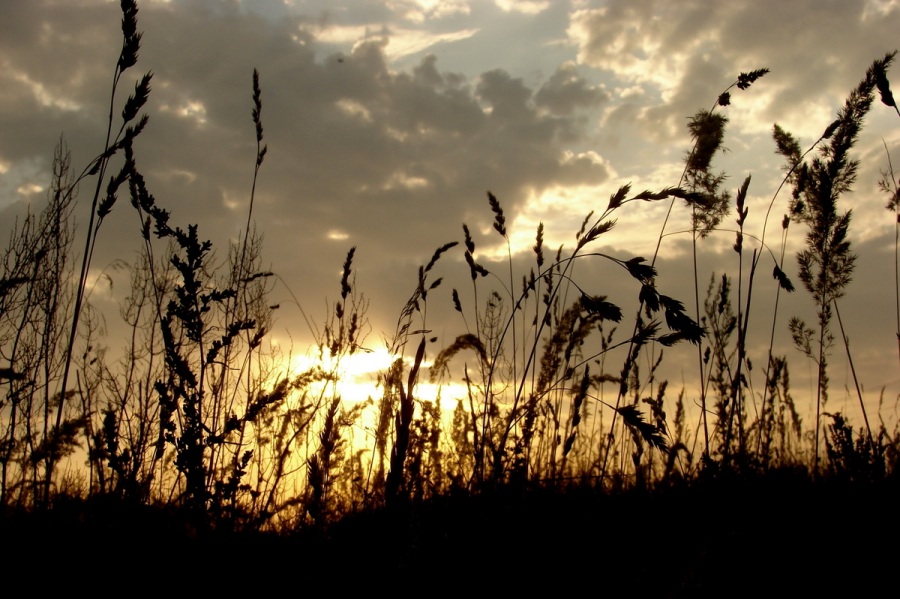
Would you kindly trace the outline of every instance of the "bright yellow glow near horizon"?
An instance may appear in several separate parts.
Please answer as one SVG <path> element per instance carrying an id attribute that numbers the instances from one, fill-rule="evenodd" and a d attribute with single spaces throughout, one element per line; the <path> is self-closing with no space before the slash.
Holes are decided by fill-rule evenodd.
<path id="1" fill-rule="evenodd" d="M 380 380 L 381 374 L 387 371 L 396 358 L 389 353 L 385 347 L 373 350 L 363 351 L 336 359 L 327 352 L 321 358 L 316 355 L 297 355 L 290 358 L 290 373 L 299 374 L 317 366 L 328 372 L 335 372 L 338 379 L 335 385 L 335 394 L 348 403 L 357 403 L 381 397 L 383 393 Z M 425 360 L 420 369 L 419 380 L 414 389 L 415 399 L 434 402 L 440 397 L 442 410 L 452 410 L 456 405 L 456 400 L 466 395 L 466 387 L 461 383 L 431 383 L 428 379 L 428 372 L 431 362 Z M 412 357 L 408 356 L 403 359 L 407 365 L 403 379 L 405 383 Z"/>

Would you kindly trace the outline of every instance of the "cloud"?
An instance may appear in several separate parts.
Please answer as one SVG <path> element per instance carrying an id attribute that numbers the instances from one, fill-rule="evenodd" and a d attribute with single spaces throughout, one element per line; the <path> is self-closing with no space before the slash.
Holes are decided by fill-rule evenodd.
<path id="1" fill-rule="evenodd" d="M 538 106 L 543 107 L 558 115 L 571 115 L 577 108 L 594 109 L 609 99 L 608 94 L 597 86 L 592 85 L 585 79 L 579 76 L 575 64 L 570 61 L 560 66 L 540 88 L 535 95 L 535 101 Z"/>
<path id="2" fill-rule="evenodd" d="M 264 259 L 307 301 L 318 303 L 338 284 L 334 276 L 351 244 L 359 247 L 359 264 L 369 264 L 369 294 L 386 297 L 389 312 L 397 308 L 415 283 L 415 269 L 440 244 L 460 238 L 463 221 L 476 228 L 492 219 L 484 194 L 493 189 L 512 219 L 535 192 L 606 178 L 602 163 L 565 152 L 585 136 L 583 121 L 574 108 L 588 108 L 604 98 L 567 66 L 537 90 L 500 68 L 473 77 L 442 71 L 437 57 L 428 54 L 407 72 L 390 69 L 389 42 L 373 39 L 358 44 L 348 53 L 322 54 L 299 18 L 268 20 L 254 13 L 218 14 L 201 5 L 141 8 L 139 26 L 145 32 L 138 66 L 125 74 L 121 93 L 127 93 L 142 71 L 153 71 L 152 92 L 146 108 L 151 122 L 135 144 L 136 160 L 159 204 L 172 212 L 172 224 L 200 223 L 200 236 L 211 239 L 224 261 L 227 243 L 241 235 L 249 206 L 255 142 L 251 118 L 251 72 L 258 68 L 262 90 L 262 119 L 268 152 L 257 183 L 253 217 L 264 236 Z M 43 36 L 41 28 L 30 26 L 30 36 L 18 35 L 21 48 L 3 53 L 17 70 L 53 89 L 57 97 L 81 104 L 81 124 L 66 131 L 78 168 L 100 150 L 111 68 L 117 55 L 118 17 L 113 7 L 96 6 L 86 11 L 47 11 L 27 22 L 43 21 L 43 30 L 75 30 L 82 25 L 98 33 L 90 45 L 72 44 L 69 36 Z M 47 156 L 71 111 L 58 104 L 44 104 L 19 97 L 31 87 L 9 79 L 0 112 L 29 124 L 45 146 L 27 150 L 13 138 L 0 139 L 0 158 L 14 170 L 38 151 Z M 137 253 L 139 221 L 123 197 L 100 231 L 97 263 Z M 32 58 L 32 50 L 57 57 L 61 72 L 75 68 L 79 76 L 57 77 Z M 396 278 L 406 279 L 401 291 Z"/>
<path id="3" fill-rule="evenodd" d="M 430 19 L 441 19 L 457 15 L 468 15 L 471 11 L 469 0 L 388 0 L 385 4 L 397 16 L 416 23 L 422 23 Z"/>
<path id="4" fill-rule="evenodd" d="M 740 73 L 767 66 L 772 72 L 752 94 L 755 99 L 764 98 L 766 106 L 758 107 L 756 116 L 769 124 L 776 118 L 802 119 L 812 109 L 830 113 L 873 59 L 896 48 L 896 31 L 900 23 L 900 7 L 896 3 L 876 2 L 837 3 L 826 10 L 815 0 L 788 2 L 768 0 L 750 3 L 710 3 L 697 0 L 673 3 L 656 0 L 612 1 L 599 8 L 583 8 L 573 12 L 569 31 L 570 39 L 578 45 L 578 62 L 608 71 L 623 85 L 643 85 L 655 91 L 653 107 L 641 116 L 646 131 L 669 138 L 681 134 L 684 116 L 712 104 L 718 94 Z"/>
<path id="5" fill-rule="evenodd" d="M 517 12 L 528 15 L 533 15 L 538 14 L 548 9 L 550 5 L 549 0 L 494 0 L 498 7 L 507 12 Z"/>

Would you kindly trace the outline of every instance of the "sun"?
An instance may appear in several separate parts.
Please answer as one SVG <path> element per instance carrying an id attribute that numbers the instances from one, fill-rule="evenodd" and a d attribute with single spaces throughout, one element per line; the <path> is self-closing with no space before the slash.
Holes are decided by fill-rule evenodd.
<path id="1" fill-rule="evenodd" d="M 383 396 L 382 376 L 400 356 L 392 355 L 387 349 L 383 348 L 359 350 L 355 354 L 334 357 L 325 349 L 321 356 L 311 354 L 291 356 L 289 371 L 296 375 L 317 367 L 335 375 L 334 395 L 351 404 L 368 401 Z M 466 395 L 466 387 L 461 383 L 453 382 L 433 383 L 429 380 L 428 370 L 433 362 L 426 359 L 421 366 L 420 375 L 414 389 L 416 399 L 429 402 L 440 401 L 442 409 L 452 410 L 456 405 L 458 399 Z M 412 361 L 412 356 L 403 356 L 407 374 Z"/>
<path id="2" fill-rule="evenodd" d="M 379 394 L 378 384 L 379 374 L 387 370 L 394 360 L 387 350 L 383 349 L 359 351 L 351 355 L 333 356 L 326 348 L 321 355 L 297 355 L 290 358 L 290 371 L 296 375 L 317 367 L 335 375 L 335 394 L 348 402 L 363 402 Z"/>

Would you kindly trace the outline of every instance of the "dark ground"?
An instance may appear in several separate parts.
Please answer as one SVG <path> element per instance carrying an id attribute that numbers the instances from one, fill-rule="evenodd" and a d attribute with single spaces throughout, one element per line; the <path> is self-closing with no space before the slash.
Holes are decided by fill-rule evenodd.
<path id="1" fill-rule="evenodd" d="M 350 515 L 329 530 L 284 534 L 199 532 L 168 511 L 146 509 L 125 511 L 113 505 L 92 505 L 55 509 L 51 513 L 7 515 L 0 524 L 0 569 L 8 589 L 22 583 L 32 590 L 88 591 L 105 596 L 140 596 L 154 592 L 224 596 L 315 593 L 341 596 L 352 591 L 369 591 L 390 596 L 509 595 L 677 597 L 844 596 L 895 595 L 900 557 L 900 493 L 895 482 L 866 483 L 812 482 L 801 476 L 771 474 L 758 480 L 713 480 L 665 490 L 603 494 L 591 489 L 574 489 L 564 493 L 536 490 L 525 493 L 503 490 L 483 495 L 440 498 L 420 506 Z"/>

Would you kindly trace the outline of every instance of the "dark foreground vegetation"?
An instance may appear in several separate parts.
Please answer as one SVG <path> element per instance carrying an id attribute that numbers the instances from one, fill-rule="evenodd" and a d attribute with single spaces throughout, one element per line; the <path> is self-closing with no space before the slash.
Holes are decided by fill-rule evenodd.
<path id="1" fill-rule="evenodd" d="M 761 592 L 771 588 L 834 591 L 842 586 L 881 588 L 896 559 L 899 433 L 867 410 L 860 390 L 861 423 L 827 410 L 829 359 L 836 350 L 851 357 L 838 306 L 856 265 L 850 238 L 851 213 L 838 203 L 852 188 L 858 166 L 850 151 L 875 99 L 897 112 L 886 74 L 895 54 L 876 59 L 816 143 L 804 150 L 790 133 L 775 125 L 774 144 L 785 161 L 784 196 L 776 192 L 759 232 L 751 231 L 745 204 L 750 177 L 731 195 L 711 165 L 723 142 L 731 94 L 744 93 L 768 70 L 746 72 L 688 123 L 692 143 L 681 180 L 662 190 L 615 190 L 601 214 L 588 214 L 570 249 L 546 250 L 538 227 L 531 271 L 515 274 L 512 259 L 495 273 L 480 262 L 467 225 L 461 241 L 440 245 L 422 267 L 388 345 L 395 362 L 379 379 L 379 396 L 359 405 L 342 401 L 336 387 L 337 364 L 360 351 L 366 303 L 354 285 L 352 248 L 347 254 L 338 296 L 314 347 L 322 362 L 301 373 L 286 373 L 265 344 L 275 307 L 267 301 L 273 274 L 261 269 L 262 245 L 252 223 L 253 195 L 244 235 L 217 265 L 198 225 L 182 227 L 148 188 L 137 159 L 153 74 L 144 74 L 123 103 L 117 93 L 140 48 L 136 3 L 123 0 L 123 44 L 115 71 L 106 148 L 76 174 L 63 145 L 59 146 L 48 205 L 14 225 L 0 275 L 0 530 L 6 571 L 39 566 L 64 587 L 74 579 L 113 590 L 171 583 L 153 574 L 176 564 L 181 585 L 230 589 L 291 583 L 360 586 L 381 580 L 401 592 L 595 588 L 628 590 L 637 596 Z M 710 234 L 734 237 L 735 275 L 714 274 L 704 298 L 699 291 L 707 276 L 694 271 L 695 297 L 677 300 L 656 287 L 656 257 L 616 257 L 594 250 L 623 206 L 640 200 L 689 209 L 694 254 Z M 134 210 L 143 247 L 121 315 L 130 328 L 130 352 L 111 361 L 99 348 L 99 317 L 86 295 L 94 245 L 102 242 L 104 218 L 114 209 Z M 751 326 L 789 335 L 817 370 L 815 422 L 804 424 L 793 401 L 786 356 L 748 356 L 746 338 Z M 668 383 L 655 377 L 665 347 L 695 345 L 699 389 L 668 396 Z M 752 320 L 752 294 L 808 293 L 818 318 L 810 324 L 791 317 L 786 332 L 775 314 Z M 623 308 L 574 275 L 574 263 L 600 260 L 634 284 L 635 305 Z M 430 336 L 427 303 L 450 300 L 461 321 L 460 333 L 449 342 Z M 439 295 L 438 265 L 461 252 L 471 289 Z M 266 157 L 260 77 L 253 72 L 251 110 L 257 143 L 253 190 Z M 464 383 L 452 414 L 419 397 L 424 384 Z M 94 189 L 83 249 L 73 246 L 76 190 Z M 785 271 L 787 234 L 799 225 L 806 241 L 797 257 L 797 288 Z M 509 244 L 502 202 L 488 192 L 496 233 Z M 772 210 L 784 210 L 778 246 L 771 246 L 765 228 Z M 897 176 L 887 168 L 883 183 L 890 211 L 898 213 Z M 737 220 L 737 230 L 722 227 L 725 217 Z M 686 405 L 701 406 L 695 422 Z"/>
<path id="2" fill-rule="evenodd" d="M 826 596 L 863 596 L 891 591 L 898 553 L 892 545 L 900 532 L 895 510 L 900 494 L 895 480 L 864 484 L 832 480 L 811 481 L 806 472 L 799 470 L 696 481 L 673 488 L 611 492 L 592 487 L 522 491 L 505 488 L 489 493 L 437 496 L 404 509 L 371 509 L 348 515 L 325 530 L 305 529 L 278 532 L 197 531 L 190 515 L 168 507 L 128 506 L 100 499 L 63 503 L 47 512 L 31 512 L 3 521 L 4 563 L 9 573 L 36 572 L 52 567 L 52 576 L 41 582 L 47 590 L 71 588 L 79 581 L 93 588 L 127 592 L 140 589 L 191 592 L 269 592 L 300 584 L 310 590 L 328 586 L 342 592 L 363 591 L 381 583 L 402 597 L 417 594 L 575 592 L 672 597 L 755 596 L 772 592 Z"/>

